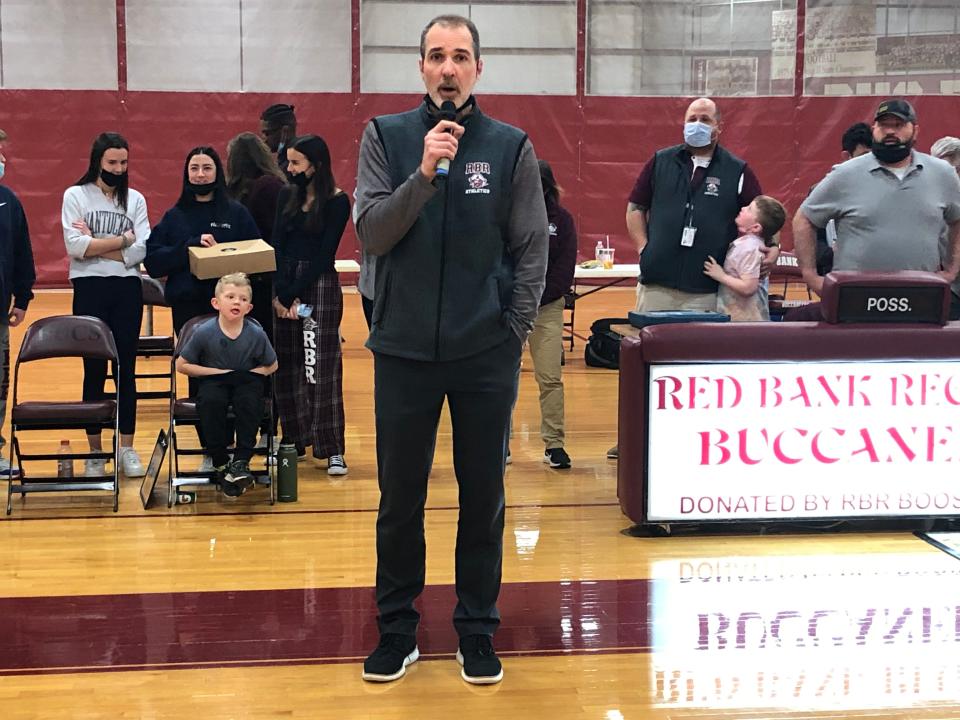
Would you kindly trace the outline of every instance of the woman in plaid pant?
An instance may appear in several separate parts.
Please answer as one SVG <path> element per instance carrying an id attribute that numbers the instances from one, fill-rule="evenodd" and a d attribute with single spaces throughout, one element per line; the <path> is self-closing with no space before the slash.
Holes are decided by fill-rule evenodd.
<path id="1" fill-rule="evenodd" d="M 289 186 L 283 189 L 279 197 L 272 241 L 277 255 L 274 308 L 277 318 L 275 336 L 279 367 L 276 378 L 276 391 L 284 442 L 296 444 L 300 455 L 309 445 L 316 459 L 326 459 L 328 475 L 346 475 L 342 381 L 342 359 L 339 327 L 343 310 L 342 294 L 334 264 L 336 251 L 350 213 L 349 198 L 336 185 L 332 172 L 328 147 L 320 136 L 308 135 L 296 140 L 287 150 Z"/>

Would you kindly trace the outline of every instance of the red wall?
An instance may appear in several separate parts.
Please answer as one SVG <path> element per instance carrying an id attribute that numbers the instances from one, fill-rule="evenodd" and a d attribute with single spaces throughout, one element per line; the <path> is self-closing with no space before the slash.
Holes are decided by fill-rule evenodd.
<path id="1" fill-rule="evenodd" d="M 365 123 L 373 115 L 410 108 L 420 99 L 414 95 L 319 94 L 296 96 L 245 94 L 133 93 L 62 91 L 1 91 L 0 127 L 8 133 L 6 183 L 20 195 L 28 214 L 41 286 L 66 284 L 66 261 L 60 228 L 61 192 L 85 171 L 91 140 L 104 129 L 122 132 L 131 143 L 131 183 L 146 196 L 152 222 L 156 222 L 179 194 L 184 153 L 195 145 L 209 143 L 221 149 L 236 132 L 257 129 L 259 112 L 268 104 L 281 100 L 295 103 L 301 132 L 321 133 L 330 144 L 339 185 L 351 193 L 354 187 L 358 141 Z M 625 202 L 640 167 L 656 149 L 679 142 L 683 112 L 690 99 L 664 98 L 558 97 L 483 95 L 481 82 L 476 95 L 487 113 L 526 129 L 540 156 L 550 160 L 566 193 L 565 203 L 577 219 L 582 255 L 591 257 L 598 237 L 609 234 L 622 262 L 634 261 L 624 226 Z M 857 120 L 869 120 L 879 98 L 786 97 L 719 99 L 725 124 L 720 142 L 752 164 L 766 193 L 783 200 L 793 213 L 807 190 L 839 157 L 839 138 L 845 128 Z M 960 98 L 928 96 L 914 99 L 920 120 L 919 148 L 926 150 L 937 137 L 959 133 L 956 120 Z M 358 243 L 350 226 L 340 247 L 339 258 L 355 257 Z"/>

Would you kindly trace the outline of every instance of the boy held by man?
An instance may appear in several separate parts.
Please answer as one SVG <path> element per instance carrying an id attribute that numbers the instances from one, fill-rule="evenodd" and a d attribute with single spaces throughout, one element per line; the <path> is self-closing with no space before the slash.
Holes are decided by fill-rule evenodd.
<path id="1" fill-rule="evenodd" d="M 241 495 L 254 481 L 249 466 L 254 450 L 256 436 L 264 410 L 264 377 L 276 371 L 278 365 L 276 355 L 263 328 L 255 321 L 246 317 L 252 308 L 252 291 L 249 279 L 242 272 L 224 275 L 217 283 L 212 304 L 219 315 L 200 322 L 175 361 L 177 372 L 199 379 L 197 405 L 201 429 L 223 493 L 232 497 Z M 229 405 L 234 409 L 236 442 L 232 463 L 227 450 L 232 434 L 226 417 Z"/>
<path id="2" fill-rule="evenodd" d="M 731 321 L 758 321 L 769 320 L 769 308 L 764 294 L 759 292 L 760 284 L 761 247 L 775 245 L 774 238 L 785 222 L 786 214 L 784 206 L 772 197 L 760 195 L 747 206 L 743 207 L 735 220 L 740 236 L 731 243 L 722 268 L 711 255 L 704 264 L 704 273 L 718 282 L 717 311 L 730 315 Z"/>

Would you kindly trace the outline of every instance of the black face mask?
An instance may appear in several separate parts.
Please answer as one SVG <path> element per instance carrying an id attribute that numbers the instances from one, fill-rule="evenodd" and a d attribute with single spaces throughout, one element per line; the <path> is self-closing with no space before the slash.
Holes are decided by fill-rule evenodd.
<path id="1" fill-rule="evenodd" d="M 196 196 L 201 196 L 213 193 L 216 187 L 216 181 L 208 183 L 200 184 L 189 182 L 187 186 L 191 193 L 192 193 Z"/>
<path id="2" fill-rule="evenodd" d="M 104 184 L 111 188 L 116 188 L 127 179 L 127 173 L 116 174 L 105 170 L 101 169 L 100 174 L 100 178 Z"/>
<path id="3" fill-rule="evenodd" d="M 294 185 L 300 188 L 306 187 L 310 182 L 312 178 L 307 176 L 305 172 L 294 174 L 287 172 L 288 180 Z"/>
<path id="4" fill-rule="evenodd" d="M 889 144 L 873 140 L 871 150 L 879 162 L 889 164 L 895 164 L 905 159 L 910 154 L 915 140 L 912 137 L 909 141 Z"/>

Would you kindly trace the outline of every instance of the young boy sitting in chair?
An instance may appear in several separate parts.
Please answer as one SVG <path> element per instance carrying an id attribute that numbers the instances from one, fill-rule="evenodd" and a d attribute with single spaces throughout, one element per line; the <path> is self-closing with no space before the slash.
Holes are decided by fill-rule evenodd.
<path id="1" fill-rule="evenodd" d="M 246 318 L 252 307 L 252 293 L 250 281 L 243 272 L 224 275 L 217 283 L 212 304 L 219 314 L 199 324 L 176 359 L 176 370 L 185 375 L 199 379 L 197 405 L 202 433 L 223 493 L 232 497 L 241 495 L 254 481 L 249 467 L 264 409 L 264 377 L 277 371 L 277 357 L 264 330 L 257 322 Z M 231 463 L 226 449 L 231 439 L 226 411 L 231 404 L 235 415 L 236 446 Z"/>

